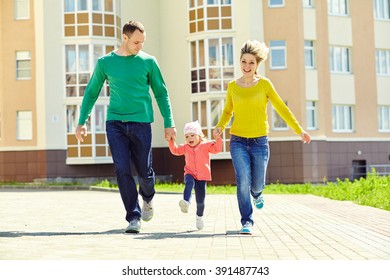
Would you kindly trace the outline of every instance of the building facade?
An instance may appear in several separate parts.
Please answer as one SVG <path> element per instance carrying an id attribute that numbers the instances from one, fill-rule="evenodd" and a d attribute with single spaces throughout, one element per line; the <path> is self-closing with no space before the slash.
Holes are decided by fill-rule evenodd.
<path id="1" fill-rule="evenodd" d="M 302 125 L 314 137 L 311 145 L 303 145 L 269 104 L 270 142 L 271 154 L 267 177 L 268 182 L 298 183 L 361 177 L 374 167 L 379 172 L 390 172 L 390 108 L 390 33 L 389 0 L 149 0 L 142 1 L 130 0 L 0 0 L 0 181 L 30 181 L 40 178 L 114 177 L 114 170 L 105 132 L 105 116 L 109 100 L 110 88 L 105 84 L 87 124 L 89 133 L 84 143 L 77 143 L 74 133 L 83 94 L 98 57 L 117 48 L 121 42 L 121 28 L 124 22 L 133 19 L 141 21 L 145 26 L 147 35 L 144 50 L 157 58 L 169 90 L 178 134 L 177 142 L 183 142 L 182 128 L 187 121 L 199 120 L 204 133 L 210 138 L 224 106 L 227 83 L 240 75 L 239 62 L 240 47 L 247 39 L 263 41 L 271 48 L 269 58 L 260 66 L 259 73 L 271 79 L 277 91 Z M 184 158 L 170 155 L 163 133 L 163 122 L 155 103 L 155 122 L 153 126 L 153 160 L 156 174 L 172 176 L 173 181 L 182 181 Z M 224 151 L 212 157 L 213 184 L 235 184 L 235 179 L 229 151 L 229 128 L 223 134 Z"/>

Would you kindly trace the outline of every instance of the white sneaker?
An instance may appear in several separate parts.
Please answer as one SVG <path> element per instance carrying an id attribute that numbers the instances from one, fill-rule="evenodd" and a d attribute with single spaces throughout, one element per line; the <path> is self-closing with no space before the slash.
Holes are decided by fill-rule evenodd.
<path id="1" fill-rule="evenodd" d="M 132 220 L 131 220 L 128 226 L 125 231 L 127 233 L 139 233 L 141 225 L 141 221 L 138 219 L 134 219 Z"/>
<path id="2" fill-rule="evenodd" d="M 143 221 L 150 221 L 152 219 L 154 211 L 153 206 L 152 200 L 148 202 L 143 201 L 143 205 L 142 210 L 141 217 Z"/>
<path id="3" fill-rule="evenodd" d="M 191 204 L 188 201 L 184 200 L 180 200 L 179 205 L 181 209 L 182 212 L 184 213 L 188 213 L 189 204 Z"/>
<path id="4" fill-rule="evenodd" d="M 204 228 L 204 223 L 203 216 L 197 216 L 196 214 L 196 226 L 198 230 L 200 230 Z"/>

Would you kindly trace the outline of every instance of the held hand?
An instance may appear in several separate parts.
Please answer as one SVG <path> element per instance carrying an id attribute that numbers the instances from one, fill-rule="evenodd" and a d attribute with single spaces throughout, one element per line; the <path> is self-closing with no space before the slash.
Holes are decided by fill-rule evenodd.
<path id="1" fill-rule="evenodd" d="M 311 137 L 310 134 L 309 134 L 305 131 L 304 131 L 300 134 L 301 137 L 301 141 L 304 143 L 308 143 L 308 145 L 311 141 Z"/>
<path id="2" fill-rule="evenodd" d="M 176 128 L 174 127 L 170 128 L 165 128 L 165 139 L 168 141 L 177 139 L 176 138 Z"/>
<path id="3" fill-rule="evenodd" d="M 213 135 L 214 139 L 218 139 L 221 138 L 222 130 L 220 127 L 216 127 L 213 132 Z"/>
<path id="4" fill-rule="evenodd" d="M 76 129 L 75 136 L 80 142 L 83 142 L 84 141 L 82 137 L 82 135 L 87 136 L 87 129 L 85 125 L 78 125 Z"/>

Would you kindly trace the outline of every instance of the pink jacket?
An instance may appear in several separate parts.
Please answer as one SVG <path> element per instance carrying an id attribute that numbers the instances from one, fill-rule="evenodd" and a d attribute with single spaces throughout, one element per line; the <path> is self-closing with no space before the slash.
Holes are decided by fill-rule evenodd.
<path id="1" fill-rule="evenodd" d="M 178 146 L 174 141 L 169 141 L 169 148 L 172 154 L 178 156 L 184 155 L 185 157 L 184 175 L 189 174 L 193 176 L 197 180 L 201 180 L 210 181 L 211 179 L 210 157 L 210 153 L 216 154 L 222 151 L 222 139 L 220 138 L 215 141 L 211 141 L 201 142 L 196 146 L 192 147 L 186 143 Z"/>

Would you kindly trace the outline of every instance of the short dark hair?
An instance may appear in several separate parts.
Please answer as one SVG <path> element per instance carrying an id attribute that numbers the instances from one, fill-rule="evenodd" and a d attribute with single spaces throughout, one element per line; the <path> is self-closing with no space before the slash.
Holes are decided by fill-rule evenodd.
<path id="1" fill-rule="evenodd" d="M 128 36 L 129 37 L 136 31 L 134 30 L 138 30 L 142 33 L 146 32 L 145 31 L 144 27 L 140 22 L 132 20 L 131 20 L 127 22 L 126 22 L 123 27 L 122 33 Z"/>

